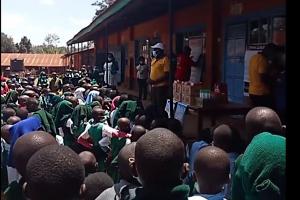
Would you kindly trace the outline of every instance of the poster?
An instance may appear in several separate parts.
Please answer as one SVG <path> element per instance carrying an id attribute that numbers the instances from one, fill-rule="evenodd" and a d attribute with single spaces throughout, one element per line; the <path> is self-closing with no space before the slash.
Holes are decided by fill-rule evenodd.
<path id="1" fill-rule="evenodd" d="M 189 46 L 191 49 L 191 56 L 193 61 L 196 62 L 201 54 L 205 52 L 203 52 L 204 46 L 204 40 L 206 40 L 202 37 L 193 37 L 189 39 Z M 199 67 L 192 67 L 191 70 L 190 82 L 196 83 L 200 82 L 201 75 L 202 69 Z"/>
<path id="2" fill-rule="evenodd" d="M 178 120 L 183 124 L 184 117 L 188 107 L 187 105 L 180 102 L 177 102 L 177 104 L 174 116 L 176 120 L 177 119 Z"/>
<path id="3" fill-rule="evenodd" d="M 198 58 L 202 52 L 203 46 L 203 38 L 197 37 L 193 37 L 195 38 L 190 38 L 189 41 L 189 46 L 191 49 L 191 56 L 193 61 L 196 62 Z"/>

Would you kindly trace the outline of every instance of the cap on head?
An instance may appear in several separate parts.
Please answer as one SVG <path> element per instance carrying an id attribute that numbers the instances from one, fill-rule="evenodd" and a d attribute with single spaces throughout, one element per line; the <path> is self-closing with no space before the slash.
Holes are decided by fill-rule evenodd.
<path id="1" fill-rule="evenodd" d="M 164 46 L 163 43 L 157 43 L 154 45 L 150 47 L 153 49 L 159 49 L 164 50 Z"/>

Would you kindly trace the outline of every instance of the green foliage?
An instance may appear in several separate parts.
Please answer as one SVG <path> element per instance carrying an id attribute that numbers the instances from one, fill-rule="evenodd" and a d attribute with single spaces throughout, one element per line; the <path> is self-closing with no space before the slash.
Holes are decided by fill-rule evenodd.
<path id="1" fill-rule="evenodd" d="M 1 32 L 1 53 L 13 53 L 17 52 L 17 49 L 14 43 L 13 38 L 8 36 L 4 33 Z"/>

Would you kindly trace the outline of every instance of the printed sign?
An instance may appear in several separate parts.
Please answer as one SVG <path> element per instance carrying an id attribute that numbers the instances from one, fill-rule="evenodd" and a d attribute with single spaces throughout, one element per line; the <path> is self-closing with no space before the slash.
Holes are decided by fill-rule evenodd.
<path id="1" fill-rule="evenodd" d="M 185 116 L 186 110 L 187 112 L 188 105 L 184 104 L 180 102 L 178 102 L 176 107 L 175 114 L 175 119 L 179 120 L 182 124 Z"/>

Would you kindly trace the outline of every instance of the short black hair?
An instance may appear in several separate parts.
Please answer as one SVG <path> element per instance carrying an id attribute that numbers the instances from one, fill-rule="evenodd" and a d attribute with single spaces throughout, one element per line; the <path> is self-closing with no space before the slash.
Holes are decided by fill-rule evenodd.
<path id="1" fill-rule="evenodd" d="M 22 120 L 21 119 L 21 118 L 17 116 L 12 116 L 7 119 L 7 124 L 13 125 Z"/>
<path id="2" fill-rule="evenodd" d="M 244 147 L 243 142 L 240 137 L 240 135 L 237 129 L 233 126 L 229 124 L 222 124 L 218 126 L 217 126 L 213 129 L 212 134 L 214 145 L 222 149 L 228 153 L 234 152 L 237 153 L 242 153 Z"/>
<path id="3" fill-rule="evenodd" d="M 1 138 L 3 138 L 6 142 L 6 143 L 10 144 L 11 137 L 9 129 L 13 126 L 12 125 L 6 124 L 7 125 L 3 125 L 1 128 Z"/>
<path id="4" fill-rule="evenodd" d="M 277 113 L 273 110 L 267 107 L 255 107 L 248 112 L 246 116 L 245 122 L 247 138 L 246 137 L 247 142 L 250 142 L 253 137 L 258 134 L 264 132 L 269 132 L 273 134 L 283 135 L 282 128 L 282 123 Z"/>
<path id="5" fill-rule="evenodd" d="M 97 161 L 95 156 L 92 152 L 88 151 L 84 151 L 80 153 L 79 152 L 79 156 L 81 160 L 84 165 L 85 169 L 85 174 L 86 176 L 91 173 L 95 173 L 97 171 L 96 167 Z"/>
<path id="6" fill-rule="evenodd" d="M 80 194 L 80 189 L 84 181 L 84 167 L 78 155 L 72 150 L 68 147 L 59 145 L 50 145 L 41 149 L 32 156 L 29 160 L 26 169 L 26 178 L 28 189 L 29 195 L 32 200 L 42 199 L 45 200 L 69 200 L 79 198 Z"/>
<path id="7" fill-rule="evenodd" d="M 130 158 L 135 158 L 135 152 L 136 142 L 133 142 L 129 144 L 124 146 L 120 151 L 117 159 L 120 176 L 121 179 L 124 179 L 129 182 L 132 180 L 132 173 L 129 161 Z"/>
<path id="8" fill-rule="evenodd" d="M 123 103 L 122 102 L 129 100 L 129 98 L 128 94 L 121 94 L 119 100 L 117 101 L 117 105 L 115 106 L 119 106 Z"/>
<path id="9" fill-rule="evenodd" d="M 103 172 L 97 172 L 87 176 L 84 181 L 84 182 L 86 186 L 85 200 L 94 200 L 105 190 L 113 186 L 114 183 L 111 177 L 105 173 Z"/>
<path id="10" fill-rule="evenodd" d="M 140 56 L 138 59 L 138 61 L 145 61 L 145 57 L 144 56 Z"/>
<path id="11" fill-rule="evenodd" d="M 131 130 L 131 136 L 132 134 L 131 139 L 132 142 L 136 142 L 140 137 L 146 133 L 146 130 L 143 126 L 139 125 L 135 125 Z"/>
<path id="12" fill-rule="evenodd" d="M 48 145 L 58 144 L 57 143 L 54 137 L 48 133 L 43 131 L 33 131 L 18 138 L 14 146 L 13 151 L 13 161 L 15 164 L 16 168 L 20 174 L 24 177 L 25 177 L 26 167 L 28 161 L 32 155 L 40 149 Z"/>
<path id="13" fill-rule="evenodd" d="M 36 98 L 32 97 L 31 98 L 30 97 L 26 103 L 26 105 L 28 112 L 34 112 L 38 110 L 39 102 Z"/>
<path id="14" fill-rule="evenodd" d="M 2 112 L 3 112 L 3 118 L 2 116 L 3 121 L 5 121 L 6 122 L 9 117 L 14 116 L 16 115 L 16 111 L 12 108 L 6 107 L 8 108 L 4 108 Z"/>
<path id="15" fill-rule="evenodd" d="M 28 108 L 19 108 L 17 111 L 16 115 L 22 119 L 20 120 L 23 120 L 27 118 L 28 117 L 28 113 L 29 113 L 27 109 Z"/>
<path id="16" fill-rule="evenodd" d="M 152 130 L 148 132 L 140 138 L 137 142 L 135 151 L 135 155 L 136 169 L 144 187 L 159 187 L 161 186 L 168 187 L 177 185 L 179 182 L 180 175 L 185 158 L 184 151 L 185 153 L 183 142 L 173 133 L 167 129 L 162 128 L 158 128 Z"/>
<path id="17" fill-rule="evenodd" d="M 223 150 L 217 147 L 212 146 L 208 146 L 203 148 L 196 154 L 194 165 L 195 172 L 199 186 L 201 189 L 201 185 L 207 185 L 207 187 L 222 190 L 222 188 L 226 183 L 229 179 L 230 167 L 230 162 L 228 154 Z M 204 193 L 207 191 L 203 191 Z"/>
<path id="18" fill-rule="evenodd" d="M 164 128 L 168 129 L 168 119 L 160 118 L 158 119 L 154 119 L 151 124 L 151 129 L 160 128 Z"/>
<path id="19" fill-rule="evenodd" d="M 180 138 L 182 139 L 183 135 L 183 128 L 181 122 L 177 119 L 173 118 L 169 118 L 171 119 L 168 119 L 167 124 L 168 122 L 168 129 L 174 133 Z"/>

